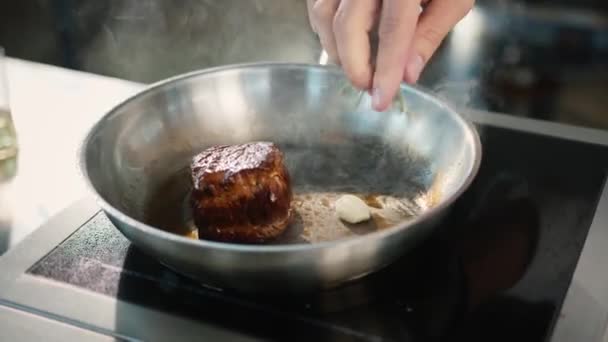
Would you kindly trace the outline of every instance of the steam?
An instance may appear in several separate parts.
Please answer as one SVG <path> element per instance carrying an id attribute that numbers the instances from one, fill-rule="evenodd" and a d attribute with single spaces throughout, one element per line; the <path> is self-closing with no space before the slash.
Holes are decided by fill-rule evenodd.
<path id="1" fill-rule="evenodd" d="M 433 87 L 432 92 L 438 97 L 447 102 L 451 105 L 458 108 L 470 107 L 475 93 L 477 93 L 479 88 L 479 81 L 475 80 L 470 80 L 468 81 L 447 81 L 439 83 Z"/>
<path id="2" fill-rule="evenodd" d="M 92 31 L 81 38 L 86 47 L 77 54 L 84 70 L 140 82 L 148 83 L 193 70 L 235 63 L 266 61 L 282 61 L 316 63 L 320 49 L 319 42 L 308 26 L 305 1 L 295 0 L 284 1 L 268 0 L 243 1 L 239 0 L 195 0 L 173 1 L 150 0 L 149 1 L 83 2 L 75 11 L 78 31 Z M 92 23 L 92 18 L 101 18 L 98 22 Z"/>
<path id="3" fill-rule="evenodd" d="M 85 70 L 140 82 L 148 83 L 193 70 L 227 64 L 258 61 L 283 61 L 313 63 L 324 63 L 326 58 L 319 59 L 321 49 L 318 39 L 309 28 L 305 1 L 295 0 L 256 0 L 252 1 L 230 0 L 196 0 L 174 1 L 151 0 L 146 1 L 82 2 L 75 10 L 77 30 L 85 31 L 81 39 L 87 43 L 83 51 L 79 51 L 80 61 Z M 479 80 L 464 80 L 452 70 L 446 70 L 446 75 L 440 75 L 440 80 L 428 83 L 433 93 L 458 108 L 471 106 L 479 86 Z M 454 34 L 445 44 L 457 49 L 463 42 L 474 41 L 484 19 L 473 10 L 454 30 Z M 485 107 L 483 103 L 475 103 L 476 108 Z M 92 18 L 102 18 L 93 24 Z M 459 64 L 450 60 L 449 65 Z"/>
<path id="4" fill-rule="evenodd" d="M 150 0 L 150 1 L 90 2 L 75 13 L 82 26 L 91 13 L 102 13 L 103 20 L 95 25 L 99 28 L 88 37 L 89 44 L 80 54 L 84 69 L 94 72 L 147 83 L 192 70 L 234 63 L 261 61 L 281 61 L 318 63 L 321 49 L 317 38 L 309 28 L 305 0 L 257 0 L 253 1 L 231 0 L 196 0 L 173 1 Z M 457 108 L 470 106 L 479 85 L 478 80 L 455 81 L 451 75 L 446 75 L 445 81 L 435 82 L 431 85 L 432 92 Z M 336 120 L 353 120 L 349 123 L 364 133 L 376 126 L 380 133 L 387 123 L 388 116 L 368 115 L 366 119 L 352 116 L 336 117 Z M 368 170 L 391 164 L 385 155 L 380 155 L 373 166 L 366 165 Z M 295 128 L 295 136 L 300 137 L 309 132 Z M 313 164 L 319 160 L 303 159 L 306 163 Z M 273 104 L 280 100 L 276 95 Z M 276 94 L 285 94 L 279 89 Z M 369 154 L 374 151 L 360 151 Z M 328 119 L 327 124 L 335 124 Z M 411 166 L 416 163 L 404 163 Z M 381 148 L 382 153 L 388 152 Z"/>

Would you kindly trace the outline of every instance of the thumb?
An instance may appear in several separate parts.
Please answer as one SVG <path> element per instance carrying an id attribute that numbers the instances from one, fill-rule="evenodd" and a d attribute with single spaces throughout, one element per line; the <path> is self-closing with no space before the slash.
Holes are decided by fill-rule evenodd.
<path id="1" fill-rule="evenodd" d="M 415 32 L 404 73 L 404 80 L 408 83 L 416 83 L 423 69 L 450 30 L 470 11 L 474 4 L 474 0 L 432 0 L 425 8 L 421 15 Z"/>

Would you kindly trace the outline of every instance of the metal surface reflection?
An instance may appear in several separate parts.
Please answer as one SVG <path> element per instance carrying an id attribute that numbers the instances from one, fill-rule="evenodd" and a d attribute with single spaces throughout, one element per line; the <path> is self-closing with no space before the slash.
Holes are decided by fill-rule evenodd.
<path id="1" fill-rule="evenodd" d="M 425 92 L 409 87 L 401 89 L 408 105 L 408 113 L 393 111 L 378 113 L 354 105 L 352 97 L 344 95 L 345 78 L 340 69 L 296 64 L 249 64 L 197 72 L 172 79 L 146 90 L 110 111 L 93 129 L 84 144 L 82 170 L 112 221 L 135 244 L 180 272 L 193 276 L 210 285 L 250 292 L 302 291 L 335 286 L 382 268 L 426 237 L 476 175 L 481 158 L 481 147 L 475 128 L 457 113 Z M 153 201 L 156 187 L 172 178 L 187 166 L 193 155 L 212 145 L 240 143 L 259 140 L 270 140 L 283 147 L 294 185 L 301 191 L 352 192 L 390 194 L 419 204 L 420 211 L 387 227 L 363 235 L 355 234 L 340 240 L 325 239 L 311 244 L 238 245 L 192 240 L 157 228 L 146 214 L 146 206 Z"/>

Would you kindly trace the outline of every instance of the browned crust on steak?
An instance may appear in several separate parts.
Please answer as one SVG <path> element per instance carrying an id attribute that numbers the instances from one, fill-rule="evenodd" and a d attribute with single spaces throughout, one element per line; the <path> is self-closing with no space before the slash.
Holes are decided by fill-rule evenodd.
<path id="1" fill-rule="evenodd" d="M 191 204 L 194 221 L 198 228 L 200 238 L 229 242 L 256 243 L 271 240 L 282 234 L 290 222 L 292 195 L 289 174 L 283 163 L 283 155 L 273 143 L 257 142 L 239 145 L 213 147 L 194 157 L 191 164 L 191 171 L 193 186 Z"/>

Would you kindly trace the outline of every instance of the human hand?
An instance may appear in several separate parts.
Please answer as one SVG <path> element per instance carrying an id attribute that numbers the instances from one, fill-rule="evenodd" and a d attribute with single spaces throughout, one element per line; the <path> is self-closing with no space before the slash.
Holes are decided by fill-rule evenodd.
<path id="1" fill-rule="evenodd" d="M 474 0 L 307 0 L 310 23 L 312 28 L 319 36 L 322 44 L 330 59 L 341 66 L 349 79 L 355 87 L 371 91 L 374 110 L 382 111 L 387 109 L 398 90 L 402 80 L 408 83 L 416 83 L 422 70 L 449 31 L 473 8 Z M 377 54 L 372 56 L 374 46 L 370 42 L 370 35 L 377 29 L 378 38 Z"/>

